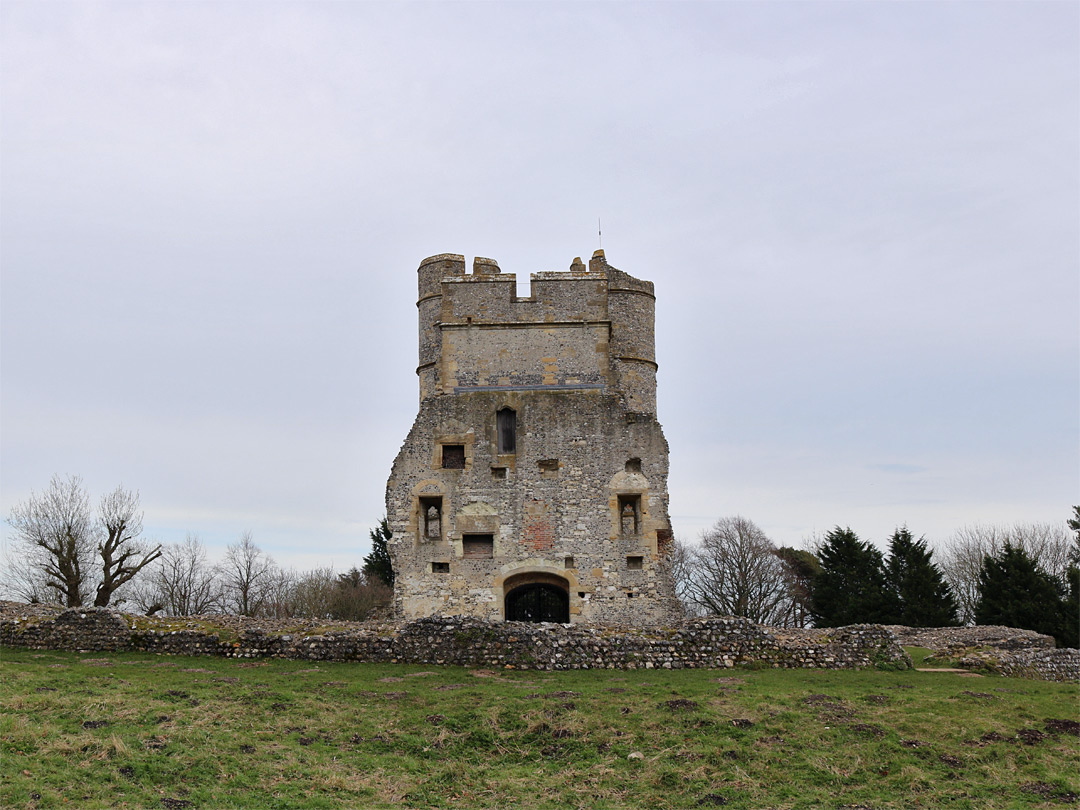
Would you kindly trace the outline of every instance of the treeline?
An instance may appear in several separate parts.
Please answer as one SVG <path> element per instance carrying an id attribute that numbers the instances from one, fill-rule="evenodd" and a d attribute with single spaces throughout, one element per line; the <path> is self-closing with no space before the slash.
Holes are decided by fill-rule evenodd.
<path id="1" fill-rule="evenodd" d="M 139 494 L 120 487 L 102 498 L 95 510 L 79 476 L 53 478 L 48 489 L 16 505 L 8 517 L 16 547 L 9 550 L 5 585 L 15 598 L 28 602 L 53 603 L 69 607 L 122 605 L 148 614 L 163 613 L 175 616 L 222 613 L 254 617 L 364 620 L 391 600 L 393 576 L 386 544 L 391 535 L 385 518 L 370 534 L 373 548 L 361 565 L 339 574 L 329 567 L 299 572 L 279 566 L 271 556 L 256 545 L 249 531 L 227 548 L 223 559 L 213 564 L 197 535 L 189 534 L 183 543 L 160 545 L 143 539 Z"/>
<path id="2" fill-rule="evenodd" d="M 677 543 L 671 559 L 678 594 L 690 615 L 736 615 L 776 627 L 835 626 L 857 623 L 876 623 L 928 627 L 968 624 L 1001 625 L 1034 630 L 1054 637 L 1059 646 L 1080 647 L 1080 506 L 1066 525 L 1028 524 L 965 527 L 946 543 L 938 561 L 924 538 L 916 539 L 906 527 L 898 528 L 889 539 L 887 555 L 848 528 L 837 527 L 803 549 L 776 546 L 754 522 L 742 517 L 721 518 L 693 545 Z"/>

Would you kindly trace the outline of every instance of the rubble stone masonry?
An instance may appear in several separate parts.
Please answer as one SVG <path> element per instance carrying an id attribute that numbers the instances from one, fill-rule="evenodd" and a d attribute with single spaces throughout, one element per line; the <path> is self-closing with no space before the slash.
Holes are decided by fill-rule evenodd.
<path id="1" fill-rule="evenodd" d="M 394 615 L 403 621 L 432 616 L 467 616 L 493 621 L 512 619 L 549 620 L 594 626 L 674 624 L 682 615 L 665 559 L 671 535 L 668 513 L 668 446 L 657 418 L 653 285 L 610 266 L 599 250 L 587 265 L 575 258 L 568 272 L 533 272 L 529 297 L 517 297 L 516 276 L 502 273 L 494 260 L 477 258 L 469 275 L 461 255 L 443 254 L 424 259 L 418 271 L 420 409 L 394 464 L 385 491 L 391 535 L 389 547 L 395 573 Z"/>

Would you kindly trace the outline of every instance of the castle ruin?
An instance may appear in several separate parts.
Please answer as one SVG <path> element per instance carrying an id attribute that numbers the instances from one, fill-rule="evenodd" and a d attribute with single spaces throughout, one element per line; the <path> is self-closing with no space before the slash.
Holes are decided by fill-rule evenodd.
<path id="1" fill-rule="evenodd" d="M 668 447 L 656 415 L 653 285 L 607 265 L 603 251 L 596 251 L 587 267 L 576 258 L 569 271 L 532 273 L 530 297 L 518 297 L 515 274 L 503 274 L 494 260 L 476 257 L 469 275 L 462 255 L 442 254 L 425 259 L 419 266 L 419 413 L 393 465 L 385 494 L 391 535 L 389 547 L 395 573 L 394 609 L 403 620 L 435 615 L 605 625 L 661 625 L 676 622 L 681 614 L 665 559 L 672 541 L 668 512 Z"/>

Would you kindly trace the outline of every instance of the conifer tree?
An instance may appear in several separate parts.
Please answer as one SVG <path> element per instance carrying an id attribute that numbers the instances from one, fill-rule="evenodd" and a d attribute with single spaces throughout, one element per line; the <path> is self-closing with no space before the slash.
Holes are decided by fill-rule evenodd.
<path id="1" fill-rule="evenodd" d="M 957 624 L 957 605 L 949 587 L 945 582 L 941 571 L 932 561 L 932 555 L 924 539 L 915 540 L 906 526 L 896 530 L 890 540 L 889 554 L 885 569 L 888 585 L 895 598 L 897 611 L 893 623 L 914 627 L 953 626 Z"/>
<path id="2" fill-rule="evenodd" d="M 1060 635 L 1056 637 L 1059 645 L 1074 648 L 1080 648 L 1080 506 L 1073 506 L 1073 517 L 1068 519 L 1068 526 L 1075 534 L 1072 548 L 1069 555 L 1069 564 L 1065 575 L 1063 613 Z"/>
<path id="3" fill-rule="evenodd" d="M 393 534 L 388 525 L 388 519 L 384 516 L 377 527 L 368 533 L 372 543 L 372 552 L 363 558 L 363 572 L 369 579 L 376 578 L 392 588 L 394 583 L 394 573 L 387 543 Z"/>
<path id="4" fill-rule="evenodd" d="M 980 573 L 979 596 L 975 611 L 975 623 L 983 625 L 999 625 L 1032 630 L 1057 637 L 1062 631 L 1062 621 L 1065 601 L 1061 592 L 1061 584 L 1039 568 L 1031 557 L 1022 549 L 1007 542 L 998 556 L 986 556 Z"/>
<path id="5" fill-rule="evenodd" d="M 896 600 L 886 583 L 883 555 L 878 549 L 860 540 L 851 529 L 837 526 L 827 534 L 819 553 L 821 572 L 814 578 L 811 602 L 811 613 L 817 627 L 832 627 L 858 623 L 894 623 L 897 612 Z"/>

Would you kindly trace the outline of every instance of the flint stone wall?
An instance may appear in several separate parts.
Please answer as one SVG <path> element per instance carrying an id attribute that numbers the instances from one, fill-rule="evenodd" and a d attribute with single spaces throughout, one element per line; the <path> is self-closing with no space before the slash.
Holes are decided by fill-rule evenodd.
<path id="1" fill-rule="evenodd" d="M 1000 626 L 947 627 L 943 628 L 914 628 L 899 626 L 888 626 L 902 645 L 927 647 L 940 656 L 957 658 L 957 663 L 964 668 L 985 668 L 1003 675 L 1064 682 L 1080 682 L 1080 650 L 1069 648 L 1055 648 L 1054 638 L 1034 631 Z"/>
<path id="2" fill-rule="evenodd" d="M 241 627 L 234 637 L 189 626 L 176 629 L 154 629 L 153 624 L 168 628 L 168 620 L 148 620 L 98 608 L 68 609 L 51 618 L 0 608 L 0 645 L 95 651 L 137 651 L 163 654 L 253 657 L 552 670 L 590 669 L 719 668 L 742 666 L 837 669 L 882 666 L 906 670 L 912 663 L 892 633 L 878 625 L 859 625 L 825 630 L 775 631 L 739 618 L 697 619 L 678 629 L 617 629 L 563 625 L 484 621 L 471 618 L 427 618 L 396 626 L 338 623 L 322 632 L 283 632 L 283 623 L 270 623 L 271 628 Z M 224 616 L 173 620 L 174 624 L 212 622 Z"/>

